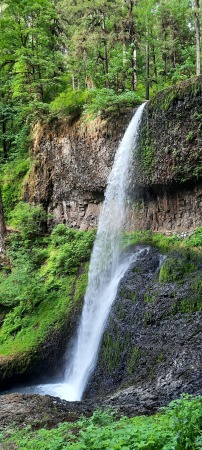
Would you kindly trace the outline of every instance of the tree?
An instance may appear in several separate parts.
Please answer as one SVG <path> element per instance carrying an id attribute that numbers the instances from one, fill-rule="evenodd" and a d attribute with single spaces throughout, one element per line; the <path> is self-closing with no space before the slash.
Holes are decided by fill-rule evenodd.
<path id="1" fill-rule="evenodd" d="M 4 158 L 7 158 L 10 146 L 15 145 L 18 130 L 22 135 L 22 129 L 27 130 L 28 119 L 33 120 L 34 113 L 45 108 L 45 104 L 52 100 L 59 93 L 63 83 L 64 66 L 63 61 L 63 56 L 60 50 L 61 44 L 58 27 L 58 17 L 53 3 L 48 0 L 26 0 L 26 3 L 22 0 L 8 0 L 2 12 L 1 22 L 0 45 L 1 54 L 0 59 L 1 76 L 0 97 L 0 118 L 2 130 L 2 145 Z"/>
<path id="2" fill-rule="evenodd" d="M 0 191 L 0 255 L 4 254 L 5 252 L 5 245 L 4 241 L 6 233 L 6 229 L 4 219 L 3 207 L 1 193 Z"/>
<path id="3" fill-rule="evenodd" d="M 200 59 L 201 61 L 200 54 L 200 43 L 201 39 L 200 20 L 200 0 L 194 0 L 193 7 L 194 7 L 195 23 L 196 42 L 196 74 L 197 76 L 200 75 L 201 69 L 201 64 Z"/>

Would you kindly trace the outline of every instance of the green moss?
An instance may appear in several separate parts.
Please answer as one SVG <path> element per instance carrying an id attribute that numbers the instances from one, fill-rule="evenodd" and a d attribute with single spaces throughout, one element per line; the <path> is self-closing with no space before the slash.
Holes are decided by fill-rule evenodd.
<path id="1" fill-rule="evenodd" d="M 134 303 L 136 303 L 137 299 L 137 292 L 125 287 L 123 288 L 119 291 L 119 296 L 122 298 L 130 300 Z"/>
<path id="2" fill-rule="evenodd" d="M 159 282 L 162 283 L 173 282 L 181 280 L 187 275 L 194 271 L 196 267 L 194 263 L 182 257 L 178 257 L 178 258 L 169 256 L 171 257 L 166 258 L 160 269 L 159 276 Z"/>
<path id="3" fill-rule="evenodd" d="M 164 361 L 165 360 L 165 356 L 162 352 L 158 355 L 157 360 L 157 362 L 160 363 Z"/>
<path id="4" fill-rule="evenodd" d="M 104 365 L 109 372 L 113 371 L 119 367 L 121 363 L 122 357 L 123 352 L 124 354 L 125 345 L 127 341 L 127 335 L 125 339 L 126 340 L 120 340 L 119 335 L 117 338 L 109 334 L 104 337 L 103 346 L 103 351 L 102 360 Z"/>
<path id="5" fill-rule="evenodd" d="M 202 310 L 202 298 L 200 297 L 196 298 L 188 298 L 178 301 L 173 304 L 172 312 L 174 315 L 178 313 L 186 314 L 189 313 L 193 313 L 198 311 L 201 312 Z"/>
<path id="6" fill-rule="evenodd" d="M 192 131 L 190 131 L 187 136 L 186 138 L 187 142 L 193 142 L 195 140 L 196 136 L 194 132 Z"/>
<path id="7" fill-rule="evenodd" d="M 0 176 L 0 180 L 5 217 L 7 221 L 9 221 L 11 212 L 16 204 L 21 200 L 22 196 L 22 191 L 23 183 L 28 172 L 30 168 L 30 161 L 29 157 L 24 159 L 19 159 L 15 160 L 15 164 L 11 161 L 2 166 Z"/>
<path id="8" fill-rule="evenodd" d="M 193 77 L 190 79 L 182 82 L 174 86 L 171 86 L 159 92 L 150 100 L 149 105 L 149 110 L 155 111 L 155 109 L 167 111 L 173 104 L 174 100 L 181 99 L 187 96 L 192 97 L 199 95 L 202 91 L 202 77 Z"/>
<path id="9" fill-rule="evenodd" d="M 131 376 L 133 374 L 135 367 L 140 359 L 141 357 L 141 351 L 139 347 L 138 346 L 134 346 L 132 350 L 132 351 L 128 364 L 127 368 L 127 372 L 128 376 Z"/>
<path id="10" fill-rule="evenodd" d="M 38 345 L 45 341 L 49 333 L 53 331 L 54 328 L 58 328 L 63 322 L 65 316 L 66 319 L 71 312 L 72 303 L 71 298 L 72 287 L 75 281 L 75 277 L 69 277 L 68 280 L 62 280 L 60 290 L 51 294 L 33 309 L 29 304 L 25 306 L 22 302 L 8 313 L 0 330 L 1 355 L 12 355 L 18 353 L 26 352 L 38 347 Z"/>
<path id="11" fill-rule="evenodd" d="M 152 296 L 150 292 L 145 292 L 144 295 L 144 301 L 147 303 L 154 303 L 156 301 L 157 293 L 154 293 L 153 291 Z"/>
<path id="12" fill-rule="evenodd" d="M 143 323 L 144 327 L 148 327 L 147 326 L 152 324 L 155 320 L 154 314 L 152 310 L 147 310 L 144 315 L 143 318 Z"/>
<path id="13" fill-rule="evenodd" d="M 40 344 L 44 343 L 50 334 L 59 329 L 71 318 L 74 304 L 82 301 L 86 289 L 88 264 L 84 262 L 89 256 L 93 240 L 93 232 L 84 233 L 68 230 L 66 226 L 59 230 L 55 228 L 51 236 L 40 236 L 32 242 L 24 240 L 23 234 L 12 234 L 11 238 L 8 243 L 12 269 L 9 273 L 2 269 L 0 275 L 0 306 L 3 316 L 0 331 L 1 357 L 13 357 L 23 355 L 26 365 L 35 353 Z M 66 263 L 58 265 L 58 259 L 63 252 L 65 245 L 69 245 L 69 251 L 66 255 Z M 58 257 L 53 259 L 53 254 Z"/>
<path id="14" fill-rule="evenodd" d="M 82 301 L 85 294 L 86 289 L 88 281 L 88 273 L 89 263 L 86 263 L 84 267 L 84 271 L 79 277 L 76 282 L 76 284 L 74 296 L 74 301 L 79 303 Z"/>

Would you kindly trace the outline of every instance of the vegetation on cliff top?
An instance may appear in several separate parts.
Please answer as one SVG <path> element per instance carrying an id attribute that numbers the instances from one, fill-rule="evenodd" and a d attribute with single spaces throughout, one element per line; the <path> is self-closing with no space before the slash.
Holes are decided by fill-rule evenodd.
<path id="1" fill-rule="evenodd" d="M 170 1 L 143 0 L 139 2 L 131 0 L 95 1 L 75 1 L 33 0 L 2 0 L 1 4 L 0 63 L 1 72 L 0 103 L 0 122 L 2 131 L 0 141 L 0 155 L 2 160 L 24 154 L 29 146 L 29 126 L 45 116 L 63 114 L 77 117 L 84 111 L 91 113 L 105 112 L 136 104 L 141 100 L 168 86 L 190 78 L 195 74 L 196 58 L 196 44 L 195 37 L 200 26 L 200 13 L 199 6 L 190 0 Z"/>
<path id="2" fill-rule="evenodd" d="M 198 450 L 202 448 L 202 397 L 183 396 L 182 398 L 171 403 L 160 413 L 149 417 L 142 416 L 130 418 L 122 417 L 117 421 L 115 414 L 109 410 L 103 411 L 95 411 L 90 419 L 82 418 L 77 423 L 65 423 L 59 424 L 57 428 L 53 429 L 44 428 L 40 429 L 40 424 L 34 422 L 32 427 L 27 427 L 22 430 L 10 427 L 2 433 L 2 450 L 10 448 L 37 450 L 60 450 L 68 448 L 70 450 L 147 450 Z"/>

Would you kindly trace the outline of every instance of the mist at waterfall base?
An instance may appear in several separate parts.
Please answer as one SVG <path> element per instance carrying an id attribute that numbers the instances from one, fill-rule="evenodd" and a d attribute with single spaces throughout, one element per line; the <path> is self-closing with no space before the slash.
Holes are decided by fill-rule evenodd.
<path id="1" fill-rule="evenodd" d="M 124 255 L 121 249 L 121 237 L 127 225 L 127 212 L 128 208 L 127 195 L 130 183 L 130 169 L 132 165 L 135 150 L 137 146 L 139 129 L 145 104 L 142 104 L 137 110 L 131 121 L 119 146 L 116 154 L 112 170 L 109 177 L 105 194 L 105 198 L 100 215 L 97 233 L 91 257 L 88 279 L 88 284 L 85 296 L 83 311 L 78 329 L 72 356 L 68 362 L 63 381 L 59 383 L 49 384 L 44 384 L 24 388 L 23 392 L 35 393 L 56 396 L 69 401 L 80 401 L 90 376 L 96 364 L 99 347 L 106 322 L 112 305 L 116 297 L 119 284 L 124 275 L 130 266 L 144 250 L 139 248 L 132 255 L 126 254 Z"/>

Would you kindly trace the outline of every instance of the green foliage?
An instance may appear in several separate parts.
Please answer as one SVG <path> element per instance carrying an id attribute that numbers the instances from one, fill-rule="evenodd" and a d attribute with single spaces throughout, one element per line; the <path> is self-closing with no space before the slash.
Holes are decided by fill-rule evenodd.
<path id="1" fill-rule="evenodd" d="M 41 208 L 24 204 L 15 210 L 15 224 L 19 226 L 20 232 L 11 234 L 7 242 L 8 251 L 10 259 L 11 267 L 2 268 L 0 272 L 0 309 L 6 313 L 0 332 L 1 355 L 11 355 L 36 350 L 38 344 L 46 339 L 50 330 L 59 327 L 71 314 L 74 302 L 81 303 L 85 292 L 87 281 L 87 264 L 94 238 L 94 232 L 82 232 L 67 228 L 65 225 L 57 225 L 50 236 L 41 236 L 41 220 L 45 215 Z"/>
<path id="2" fill-rule="evenodd" d="M 10 215 L 11 221 L 11 225 L 16 229 L 20 231 L 23 239 L 26 240 L 30 240 L 39 237 L 43 232 L 43 225 L 46 223 L 47 217 L 46 213 L 43 208 L 39 205 L 35 206 L 24 202 L 19 202 Z"/>
<path id="3" fill-rule="evenodd" d="M 188 247 L 202 247 L 202 227 L 200 227 L 192 233 L 191 236 L 186 239 L 186 243 Z"/>
<path id="4" fill-rule="evenodd" d="M 159 276 L 159 282 L 164 283 L 181 280 L 187 275 L 194 271 L 195 267 L 194 263 L 189 260 L 189 257 L 185 258 L 186 257 L 175 257 L 169 256 L 171 257 L 166 258 L 160 269 Z"/>
<path id="5" fill-rule="evenodd" d="M 90 100 L 85 109 L 88 114 L 92 114 L 103 113 L 107 114 L 111 112 L 120 112 L 120 110 L 124 110 L 124 108 L 131 107 L 135 106 L 141 103 L 141 97 L 136 92 L 126 91 L 118 94 L 112 89 L 108 89 L 104 88 L 102 89 L 92 90 L 90 94 Z"/>
<path id="6" fill-rule="evenodd" d="M 54 3 L 50 0 L 20 1 L 8 0 L 1 11 L 1 22 L 0 45 L 1 54 L 0 61 L 1 72 L 0 79 L 0 121 L 2 132 L 0 140 L 0 151 L 5 161 L 10 156 L 15 157 L 27 152 L 29 143 L 30 123 L 37 120 L 46 112 L 48 112 L 48 104 L 60 91 L 63 86 L 63 78 L 62 74 L 64 66 L 64 60 L 61 51 L 61 41 L 58 31 L 58 17 Z"/>
<path id="7" fill-rule="evenodd" d="M 149 230 L 143 231 L 137 231 L 130 233 L 126 233 L 123 235 L 122 242 L 123 247 L 141 244 L 146 244 L 153 245 L 161 249 L 162 252 L 165 253 L 169 251 L 180 249 L 187 251 L 195 252 L 200 254 L 202 247 L 202 227 L 198 227 L 190 236 L 184 237 L 177 235 L 167 236 L 163 234 L 159 233 L 153 233 Z"/>
<path id="8" fill-rule="evenodd" d="M 2 445 L 2 449 L 11 448 L 17 445 L 19 449 L 42 450 L 62 450 L 67 448 L 70 450 L 173 450 L 201 450 L 202 423 L 202 397 L 193 397 L 185 395 L 178 400 L 171 402 L 162 412 L 152 416 L 140 416 L 130 418 L 121 417 L 118 421 L 114 412 L 98 410 L 89 418 L 81 418 L 77 423 L 65 423 L 59 424 L 57 428 L 51 430 L 42 428 L 36 431 L 32 431 L 30 426 L 21 430 L 8 428 L 3 434 Z"/>
<path id="9" fill-rule="evenodd" d="M 75 90 L 73 91 L 68 90 L 68 91 L 63 92 L 57 97 L 55 99 L 50 105 L 50 111 L 57 114 L 65 116 L 70 116 L 73 118 L 78 118 L 82 114 L 84 107 L 84 106 L 88 101 L 89 96 L 88 91 Z"/>
<path id="10" fill-rule="evenodd" d="M 59 224 L 55 228 L 52 233 L 50 239 L 50 251 L 49 260 L 47 264 L 44 269 L 44 273 L 53 275 L 69 274 L 76 273 L 80 264 L 81 264 L 90 258 L 91 251 L 95 235 L 95 231 L 94 230 L 87 233 L 83 231 L 77 231 L 73 229 L 67 229 L 66 225 Z"/>
<path id="11" fill-rule="evenodd" d="M 1 173 L 0 180 L 2 187 L 1 189 L 2 193 L 2 199 L 3 201 L 5 218 L 8 220 L 12 211 L 16 204 L 20 201 L 22 193 L 22 186 L 24 178 L 28 171 L 30 166 L 30 162 L 28 158 L 24 159 L 16 159 L 14 164 L 12 160 L 3 165 L 1 169 Z"/>
<path id="12" fill-rule="evenodd" d="M 31 125 L 40 119 L 45 120 L 55 115 L 66 115 L 74 119 L 78 118 L 84 110 L 88 115 L 118 113 L 128 106 L 133 107 L 145 98 L 145 85 L 149 85 L 151 97 L 159 90 L 192 77 L 195 72 L 195 54 L 194 13 L 190 0 L 181 0 L 177 6 L 174 0 L 169 1 L 143 0 L 139 2 L 128 2 L 116 1 L 116 9 L 111 1 L 100 0 L 97 8 L 92 0 L 79 2 L 60 0 L 56 1 L 50 0 L 8 0 L 3 3 L 1 12 L 0 57 L 0 125 L 1 129 L 0 140 L 0 158 L 5 161 L 11 156 L 15 158 L 27 154 L 30 142 L 30 133 Z M 149 79 L 145 72 L 145 45 L 149 45 Z M 145 165 L 151 160 L 151 149 L 148 148 L 145 157 Z M 168 107 L 172 98 L 163 105 Z"/>

